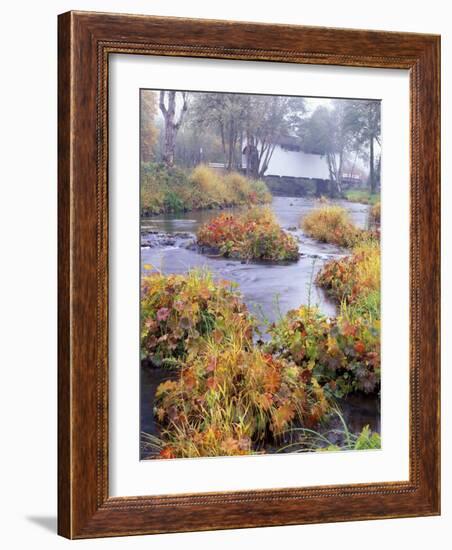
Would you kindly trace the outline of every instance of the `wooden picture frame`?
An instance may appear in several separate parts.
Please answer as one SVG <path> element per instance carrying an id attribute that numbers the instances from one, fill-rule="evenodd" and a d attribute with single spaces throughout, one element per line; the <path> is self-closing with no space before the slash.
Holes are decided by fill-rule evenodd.
<path id="1" fill-rule="evenodd" d="M 58 275 L 59 310 L 58 323 L 58 455 L 58 532 L 67 538 L 80 538 L 298 524 L 434 515 L 440 514 L 440 331 L 440 38 L 433 35 L 338 29 L 80 12 L 69 12 L 59 16 L 58 67 L 58 208 L 59 212 Z M 145 497 L 109 497 L 108 484 L 108 73 L 109 55 L 115 53 L 232 59 L 362 67 L 407 69 L 410 74 L 411 145 L 410 227 L 410 481 Z"/>

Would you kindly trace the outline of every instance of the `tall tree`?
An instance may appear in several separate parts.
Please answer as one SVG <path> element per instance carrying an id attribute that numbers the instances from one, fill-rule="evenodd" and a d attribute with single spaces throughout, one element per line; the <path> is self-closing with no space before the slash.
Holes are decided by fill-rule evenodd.
<path id="1" fill-rule="evenodd" d="M 256 178 L 260 178 L 265 175 L 276 146 L 281 138 L 291 133 L 295 104 L 291 101 L 298 98 L 291 98 L 280 96 L 249 96 L 249 102 L 246 115 L 246 145 L 245 149 L 246 161 L 246 173 Z M 298 102 L 297 109 L 303 109 L 302 103 Z"/>
<path id="2" fill-rule="evenodd" d="M 155 123 L 155 119 L 157 112 L 157 100 L 155 92 L 148 90 L 142 90 L 141 95 L 140 129 L 140 142 L 141 162 L 147 162 L 151 161 L 155 153 L 155 148 L 158 138 L 159 131 Z"/>
<path id="3" fill-rule="evenodd" d="M 166 165 L 170 167 L 174 165 L 174 160 L 176 140 L 177 133 L 183 121 L 185 115 L 188 109 L 188 92 L 167 91 L 163 90 L 160 91 L 159 106 L 163 116 L 165 124 L 165 133 L 163 159 Z M 181 95 L 182 103 L 178 116 L 176 112 L 177 108 L 177 103 L 176 99 L 178 93 Z"/>
<path id="4" fill-rule="evenodd" d="M 325 156 L 328 164 L 330 179 L 333 185 L 333 194 L 340 195 L 342 192 L 342 183 L 344 164 L 352 143 L 352 130 L 347 117 L 346 102 L 342 100 L 337 100 L 333 102 L 332 109 L 324 106 L 318 106 L 303 126 L 302 139 L 304 147 L 307 151 Z"/>
<path id="5" fill-rule="evenodd" d="M 371 193 L 376 193 L 379 184 L 380 172 L 380 162 L 381 156 L 376 154 L 376 145 L 381 146 L 381 115 L 380 102 L 375 100 L 358 100 L 349 102 L 347 106 L 347 114 L 348 124 L 354 134 L 354 142 L 356 147 L 364 150 L 365 152 L 363 156 L 368 157 L 369 165 L 369 184 Z"/>
<path id="6" fill-rule="evenodd" d="M 208 127 L 215 128 L 218 133 L 221 140 L 225 167 L 230 171 L 237 166 L 237 151 L 243 128 L 248 102 L 248 97 L 241 94 L 215 93 L 199 93 L 194 99 L 191 111 L 191 124 L 199 130 Z"/>

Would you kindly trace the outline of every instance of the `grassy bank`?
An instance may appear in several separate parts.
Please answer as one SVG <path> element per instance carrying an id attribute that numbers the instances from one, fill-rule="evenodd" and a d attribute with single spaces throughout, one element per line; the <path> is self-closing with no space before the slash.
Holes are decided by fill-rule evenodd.
<path id="1" fill-rule="evenodd" d="M 200 228 L 197 235 L 197 242 L 199 246 L 212 248 L 218 253 L 226 257 L 250 260 L 262 260 L 275 262 L 286 261 L 295 261 L 299 258 L 298 245 L 296 239 L 280 227 L 272 211 L 268 208 L 255 208 L 244 211 L 242 214 L 221 214 Z"/>
<path id="2" fill-rule="evenodd" d="M 223 174 L 213 170 L 205 165 L 200 165 L 190 171 L 176 167 L 169 168 L 162 164 L 147 163 L 142 165 L 141 178 L 141 214 L 145 216 L 158 214 L 206 209 L 224 208 L 230 206 L 261 204 L 271 203 L 272 198 L 264 182 L 251 180 L 240 174 L 234 172 Z"/>
<path id="3" fill-rule="evenodd" d="M 373 205 L 380 201 L 380 194 L 371 194 L 370 191 L 364 190 L 346 190 L 343 195 L 345 199 L 351 202 L 356 202 L 360 203 Z"/>

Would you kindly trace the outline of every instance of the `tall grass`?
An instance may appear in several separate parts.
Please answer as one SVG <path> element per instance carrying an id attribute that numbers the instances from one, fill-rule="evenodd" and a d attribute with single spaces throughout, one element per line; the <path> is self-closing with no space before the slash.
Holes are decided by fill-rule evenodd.
<path id="1" fill-rule="evenodd" d="M 245 345 L 239 332 L 233 329 L 222 343 L 209 337 L 202 352 L 190 357 L 182 369 L 178 380 L 165 382 L 157 388 L 156 415 L 162 427 L 161 434 L 167 445 L 161 452 L 177 457 L 215 456 L 248 454 L 261 451 L 268 440 L 277 441 L 284 431 L 297 423 L 308 426 L 315 426 L 328 410 L 329 405 L 322 390 L 315 380 L 303 381 L 301 377 L 302 369 L 291 362 L 271 356 L 249 342 Z"/>
<path id="2" fill-rule="evenodd" d="M 309 212 L 301 221 L 301 226 L 304 232 L 309 236 L 322 242 L 326 242 L 345 247 L 352 247 L 368 236 L 366 231 L 356 227 L 351 221 L 348 213 L 344 208 L 334 205 L 331 206 L 327 205 Z"/>
<path id="3" fill-rule="evenodd" d="M 199 165 L 190 171 L 176 167 L 169 168 L 162 164 L 148 163 L 142 165 L 141 190 L 141 205 L 142 215 L 147 215 L 171 212 L 178 212 L 212 208 L 223 208 L 228 206 L 262 204 L 271 202 L 272 198 L 264 182 L 251 180 L 240 174 L 236 173 L 221 174 L 205 165 Z"/>
<path id="4" fill-rule="evenodd" d="M 373 205 L 380 201 L 380 194 L 371 194 L 370 191 L 364 190 L 358 190 L 354 189 L 356 190 L 351 190 L 345 191 L 344 196 L 345 199 L 351 202 L 356 202 L 365 204 L 369 204 Z"/>

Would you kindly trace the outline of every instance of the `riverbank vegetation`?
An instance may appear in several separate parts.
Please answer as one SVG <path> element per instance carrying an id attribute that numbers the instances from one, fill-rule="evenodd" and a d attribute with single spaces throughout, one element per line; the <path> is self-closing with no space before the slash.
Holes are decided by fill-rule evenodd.
<path id="1" fill-rule="evenodd" d="M 347 310 L 349 316 L 370 316 L 374 318 L 380 318 L 380 246 L 378 241 L 370 240 L 359 244 L 353 249 L 352 254 L 341 259 L 327 262 L 319 272 L 316 278 L 316 283 L 327 290 L 332 297 Z"/>
<path id="2" fill-rule="evenodd" d="M 354 246 L 364 240 L 372 238 L 371 233 L 367 230 L 356 227 L 351 221 L 349 214 L 344 208 L 336 205 L 326 205 L 311 211 L 303 217 L 300 224 L 304 232 L 309 236 L 321 242 L 325 242 L 348 248 Z"/>
<path id="3" fill-rule="evenodd" d="M 164 458 L 235 455 L 265 452 L 270 447 L 283 447 L 291 440 L 294 430 L 310 430 L 313 434 L 328 418 L 335 399 L 354 391 L 374 394 L 380 388 L 379 319 L 349 316 L 346 307 L 337 318 L 327 318 L 316 309 L 304 306 L 292 311 L 268 329 L 270 340 L 265 343 L 255 341 L 256 325 L 234 284 L 224 281 L 215 282 L 207 270 L 194 270 L 185 275 L 164 275 L 155 271 L 142 280 L 142 357 L 150 367 L 174 367 L 172 377 L 159 385 L 156 390 L 154 415 L 160 427 L 159 457 Z M 320 448 L 327 447 L 324 440 Z"/>
<path id="4" fill-rule="evenodd" d="M 266 348 L 270 353 L 290 361 L 310 373 L 330 395 L 340 399 L 353 391 L 361 391 L 365 393 L 373 393 L 378 391 L 380 378 L 379 319 L 350 316 L 344 309 L 337 318 L 328 318 L 315 308 L 302 306 L 298 309 L 292 310 L 277 323 L 270 328 L 271 339 Z"/>
<path id="5" fill-rule="evenodd" d="M 369 212 L 369 224 L 371 227 L 374 226 L 379 226 L 381 221 L 381 205 L 380 201 L 377 201 L 371 208 Z"/>
<path id="6" fill-rule="evenodd" d="M 152 272 L 142 279 L 141 292 L 141 357 L 153 366 L 182 366 L 189 354 L 196 354 L 199 349 L 200 339 L 212 336 L 217 339 L 223 339 L 232 326 L 241 331 L 244 339 L 251 337 L 253 329 L 252 320 L 245 305 L 242 301 L 235 283 L 221 280 L 214 282 L 211 273 L 206 270 L 194 270 L 184 275 L 164 275 L 157 271 Z M 153 266 L 147 266 L 151 271 Z"/>
<path id="7" fill-rule="evenodd" d="M 364 204 L 368 204 L 373 205 L 380 201 L 380 195 L 377 193 L 372 193 L 368 190 L 355 189 L 351 189 L 343 192 L 343 197 L 347 200 L 351 202 L 356 202 Z"/>
<path id="8" fill-rule="evenodd" d="M 294 261 L 299 258 L 298 244 L 295 238 L 280 227 L 272 211 L 268 208 L 250 208 L 239 214 L 221 214 L 200 228 L 197 235 L 197 244 L 201 247 L 207 247 L 222 256 L 246 260 L 259 260 L 275 262 Z"/>
<path id="9" fill-rule="evenodd" d="M 303 369 L 290 362 L 264 353 L 249 340 L 245 340 L 233 328 L 231 332 L 220 341 L 210 338 L 204 342 L 203 351 L 189 358 L 176 380 L 164 382 L 157 389 L 156 415 L 162 427 L 161 435 L 166 444 L 160 452 L 165 458 L 232 455 L 241 455 L 264 451 L 267 445 L 277 442 L 289 428 L 297 424 L 305 426 L 316 426 L 328 410 L 329 405 L 322 390 L 313 379 L 303 380 Z"/>
<path id="10" fill-rule="evenodd" d="M 203 209 L 218 209 L 235 206 L 266 204 L 271 202 L 272 198 L 265 183 L 260 180 L 252 180 L 236 172 L 221 173 L 201 164 L 191 170 L 159 163 L 150 162 L 142 164 L 141 185 L 141 215 L 146 216 L 167 213 L 182 212 Z"/>

